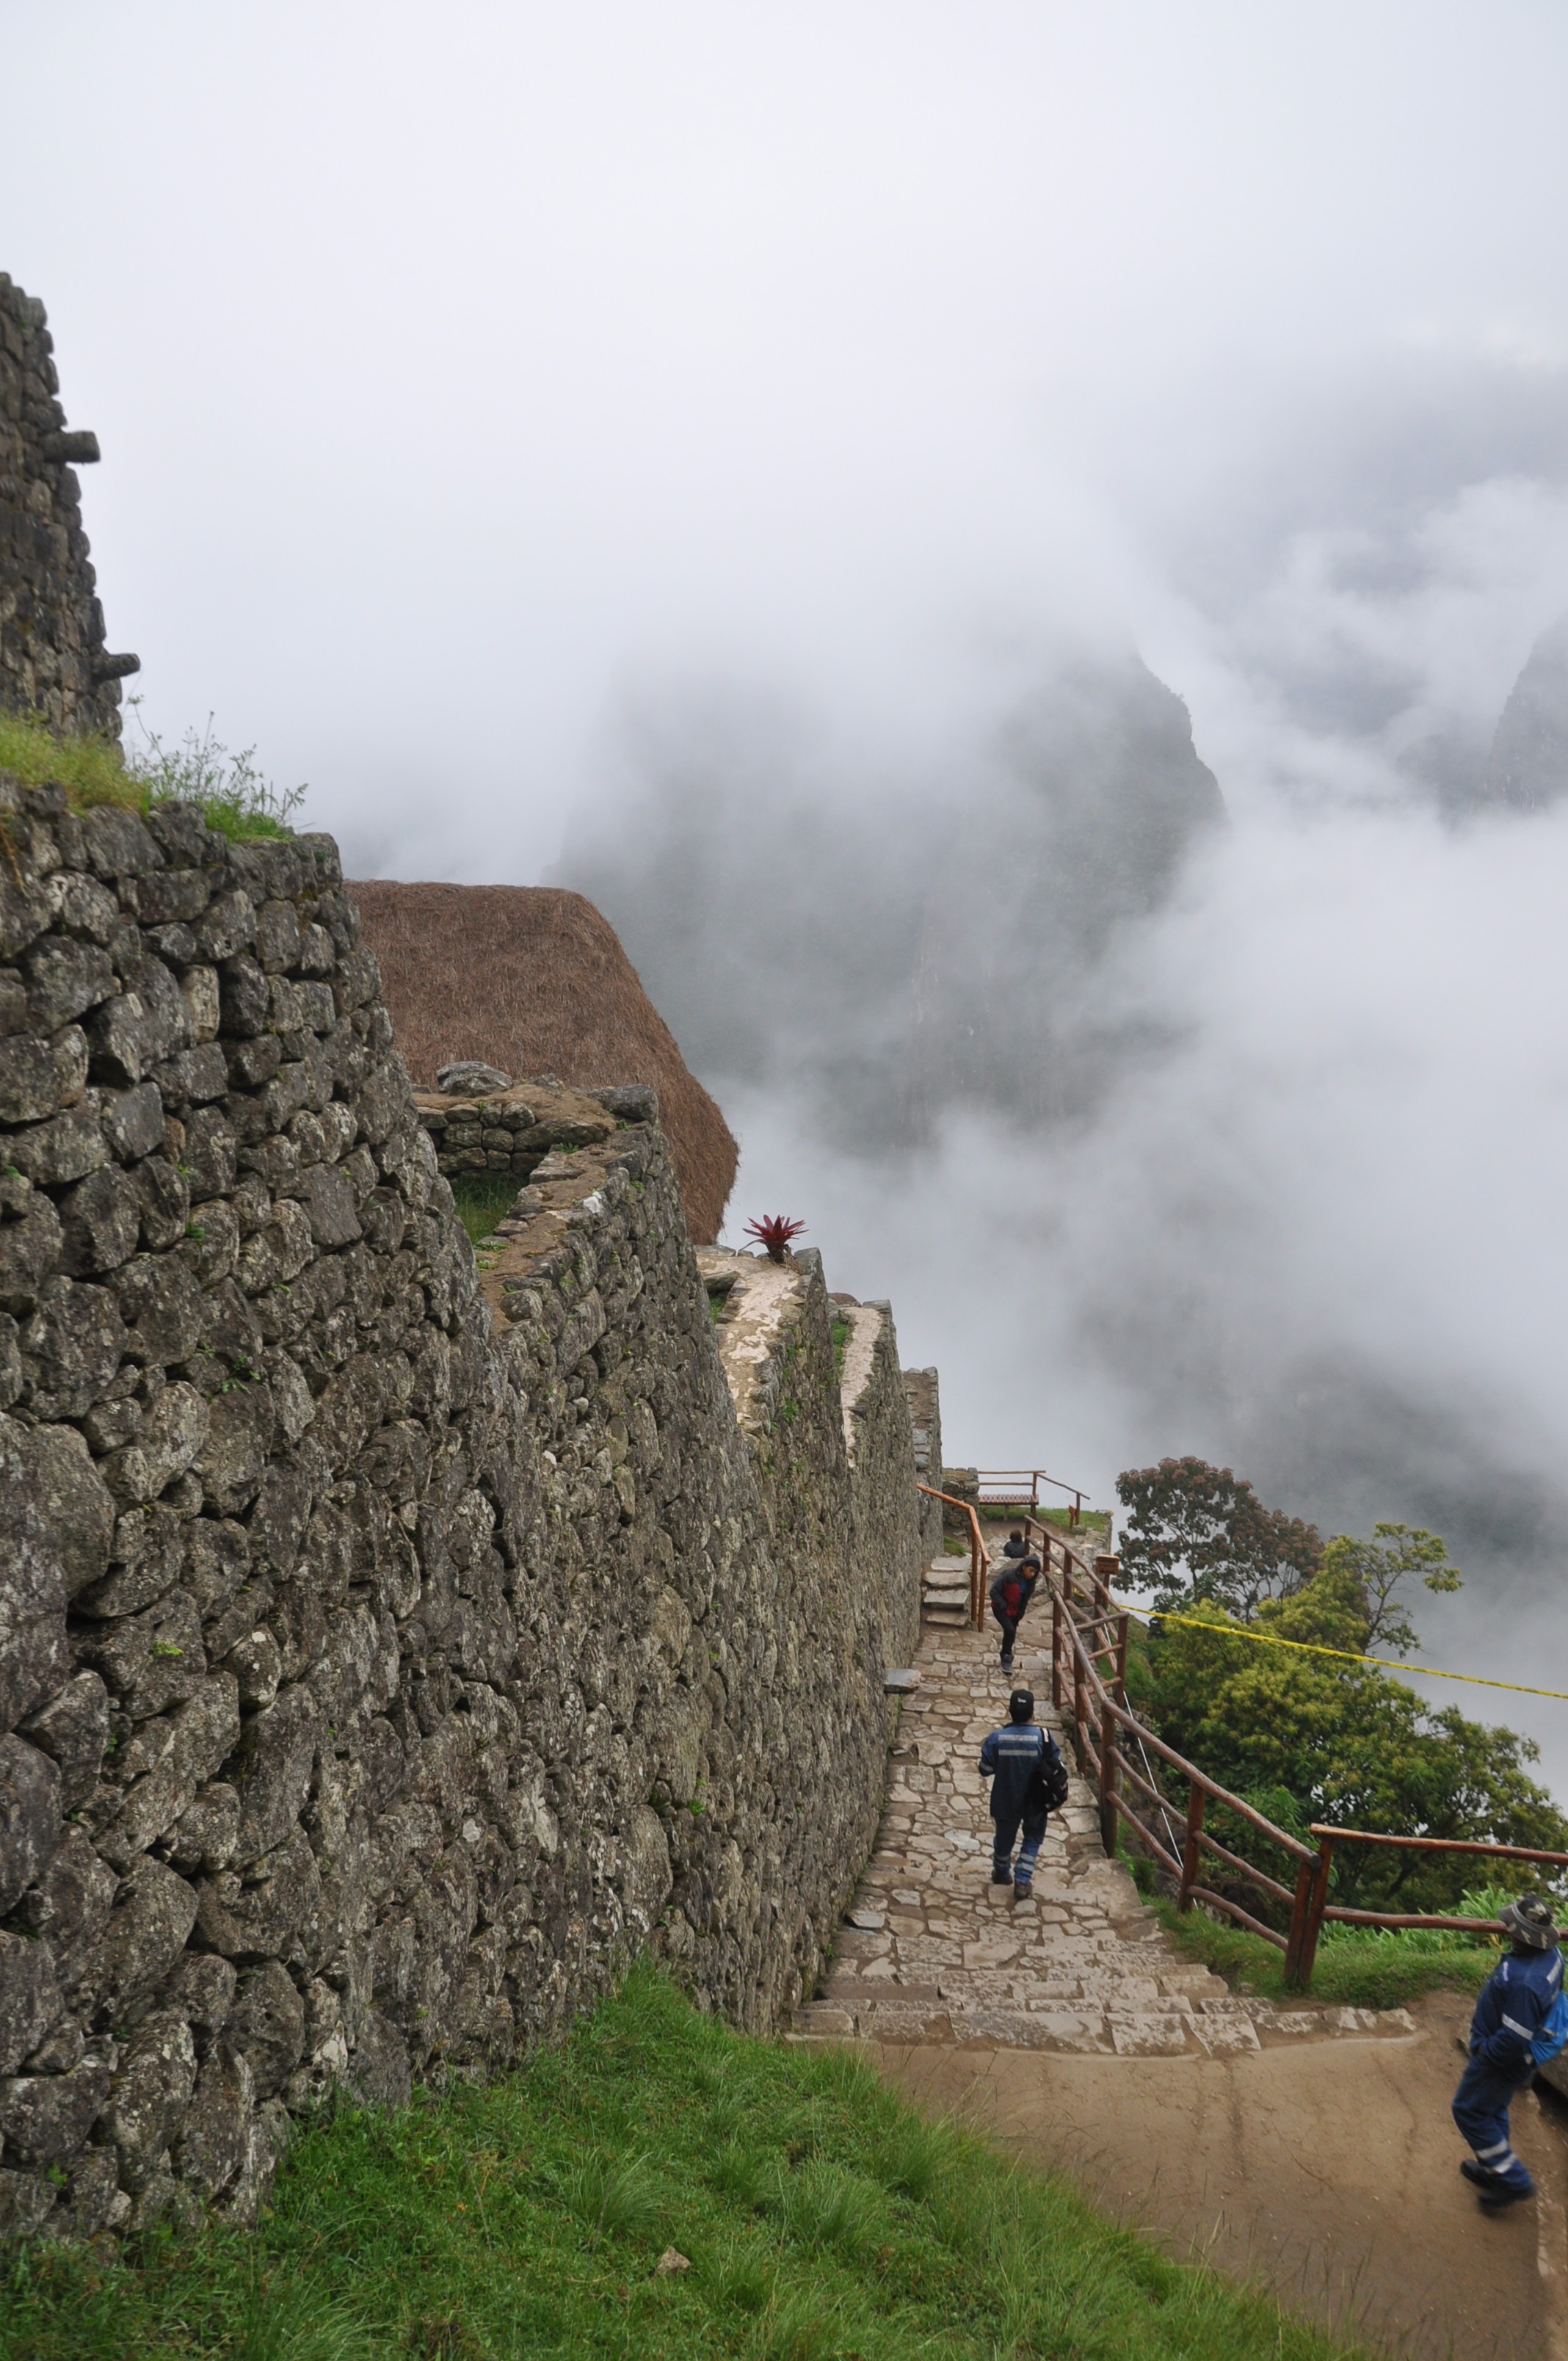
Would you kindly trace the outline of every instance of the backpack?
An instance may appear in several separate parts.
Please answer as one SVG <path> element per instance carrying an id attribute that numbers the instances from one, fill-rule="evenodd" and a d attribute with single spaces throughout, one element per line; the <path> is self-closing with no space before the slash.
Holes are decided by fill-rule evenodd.
<path id="1" fill-rule="evenodd" d="M 1559 2055 L 1568 2044 L 1568 1993 L 1560 1989 L 1531 2043 L 1531 2053 L 1535 2065 L 1540 2066 Z"/>
<path id="2" fill-rule="evenodd" d="M 1069 1791 L 1069 1772 L 1054 1740 L 1047 1733 L 1043 1733 L 1044 1748 L 1040 1763 L 1034 1775 L 1036 1796 L 1047 1812 L 1061 1809 L 1067 1801 Z M 1563 2038 L 1568 2038 L 1568 2011 L 1564 2012 L 1563 2036 L 1558 2039 L 1557 2048 L 1563 2047 Z"/>

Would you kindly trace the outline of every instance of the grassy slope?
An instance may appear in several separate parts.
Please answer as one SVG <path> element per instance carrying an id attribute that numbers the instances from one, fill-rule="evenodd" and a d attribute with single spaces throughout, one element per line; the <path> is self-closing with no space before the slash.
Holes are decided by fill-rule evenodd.
<path id="1" fill-rule="evenodd" d="M 730 2355 L 775 2361 L 1073 2356 L 1076 2361 L 1323 2360 L 1342 2348 L 1201 2268 L 1174 2265 L 1106 2222 L 1064 2187 L 1009 2165 L 969 2136 L 918 2117 L 852 2056 L 749 2041 L 700 2015 L 654 1974 L 639 1970 L 563 2049 L 488 2087 L 423 2095 L 397 2114 L 343 2114 L 299 2139 L 258 2232 L 152 2241 L 119 2263 L 60 2247 L 32 2249 L 15 2261 L 0 2302 L 0 2352 L 10 2361 L 66 2361 L 67 2356 L 230 2355 L 250 2361 L 355 2361 L 374 2355 L 666 2356 L 674 2361 Z M 673 2246 L 691 2268 L 661 2276 L 659 2256 Z"/>
<path id="2" fill-rule="evenodd" d="M 1456 1941 L 1443 1948 L 1358 1930 L 1322 1938 L 1318 1951 L 1310 1996 L 1312 2001 L 1373 2008 L 1395 2008 L 1440 1987 L 1476 1993 L 1498 1960 L 1498 1949 Z M 1178 1947 L 1245 1992 L 1289 2003 L 1283 1982 L 1283 1952 L 1244 1929 L 1209 1917 L 1197 1908 L 1183 1916 L 1168 1899 L 1148 1896 L 1149 1904 Z"/>

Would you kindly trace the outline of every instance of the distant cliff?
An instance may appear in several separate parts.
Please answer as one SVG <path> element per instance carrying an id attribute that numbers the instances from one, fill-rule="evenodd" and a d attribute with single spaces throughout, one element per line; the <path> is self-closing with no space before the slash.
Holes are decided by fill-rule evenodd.
<path id="1" fill-rule="evenodd" d="M 935 756 L 929 774 L 910 784 L 830 776 L 828 757 L 790 714 L 718 706 L 644 727 L 631 750 L 636 785 L 617 805 L 587 816 L 556 875 L 604 909 L 694 1068 L 723 1097 L 758 1088 L 801 1094 L 825 1133 L 865 1149 L 921 1140 L 948 1105 L 986 1104 L 1011 1115 L 1071 1112 L 1118 1071 L 1130 1045 L 1108 1029 L 1085 978 L 1118 932 L 1161 905 L 1196 840 L 1223 816 L 1221 790 L 1196 752 L 1186 706 L 1131 653 L 1054 657 L 999 727 Z"/>
<path id="2" fill-rule="evenodd" d="M 1495 735 L 1478 799 L 1480 806 L 1531 812 L 1546 808 L 1568 792 L 1568 619 L 1567 615 L 1550 626 L 1536 642 L 1504 708 Z"/>

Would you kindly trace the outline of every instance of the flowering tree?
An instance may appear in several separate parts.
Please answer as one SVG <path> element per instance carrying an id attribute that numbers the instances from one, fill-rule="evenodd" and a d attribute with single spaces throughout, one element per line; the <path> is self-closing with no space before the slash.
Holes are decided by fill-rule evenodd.
<path id="1" fill-rule="evenodd" d="M 1263 1598 L 1288 1594 L 1311 1578 L 1321 1560 L 1323 1544 L 1314 1527 L 1264 1506 L 1248 1481 L 1191 1455 L 1162 1460 L 1157 1466 L 1124 1472 L 1117 1480 L 1117 1498 L 1134 1513 L 1122 1532 L 1121 1557 L 1124 1575 L 1135 1587 L 1155 1590 L 1157 1605 L 1174 1610 L 1185 1602 L 1206 1598 L 1247 1620 Z"/>

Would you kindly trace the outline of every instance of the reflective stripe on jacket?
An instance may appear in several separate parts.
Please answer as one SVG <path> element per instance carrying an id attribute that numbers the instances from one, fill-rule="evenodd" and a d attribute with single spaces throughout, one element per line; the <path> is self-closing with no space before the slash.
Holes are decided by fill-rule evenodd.
<path id="1" fill-rule="evenodd" d="M 1512 1951 L 1500 1961 L 1481 1992 L 1472 2018 L 1469 2050 L 1501 2069 L 1525 2078 L 1533 2067 L 1532 2043 L 1563 1986 L 1563 1956 L 1556 1945 L 1544 1951 Z"/>
<path id="2" fill-rule="evenodd" d="M 1027 1801 L 1034 1774 L 1046 1759 L 1052 1743 L 1047 1733 L 1033 1722 L 1007 1725 L 992 1732 L 983 1742 L 980 1759 L 981 1775 L 992 1778 L 990 1810 L 993 1819 L 1023 1812 Z"/>

